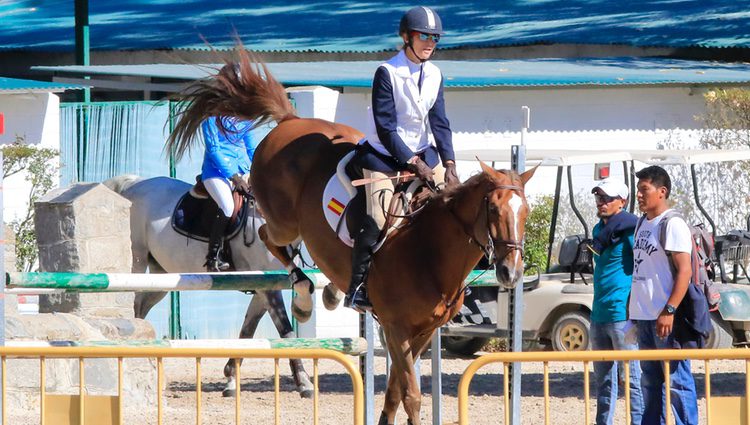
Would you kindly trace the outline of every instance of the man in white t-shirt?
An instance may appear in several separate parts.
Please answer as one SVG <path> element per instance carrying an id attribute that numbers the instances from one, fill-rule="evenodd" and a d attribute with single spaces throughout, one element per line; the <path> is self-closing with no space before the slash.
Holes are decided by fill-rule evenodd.
<path id="1" fill-rule="evenodd" d="M 674 314 L 687 292 L 691 276 L 691 234 L 688 226 L 682 218 L 674 217 L 667 222 L 666 235 L 663 248 L 660 243 L 659 224 L 669 209 L 667 201 L 671 190 L 671 179 L 663 167 L 651 166 L 638 172 L 637 199 L 639 208 L 645 215 L 645 219 L 640 220 L 634 237 L 633 254 L 634 261 L 632 285 L 629 306 L 629 318 L 636 322 L 639 348 L 643 350 L 678 348 L 673 336 Z M 670 361 L 671 385 L 671 404 L 674 410 L 676 425 L 698 424 L 697 400 L 694 379 L 691 373 L 689 360 Z M 662 361 L 642 361 L 641 365 L 642 371 L 641 382 L 644 404 L 642 425 L 665 424 L 664 391 L 664 374 Z"/>

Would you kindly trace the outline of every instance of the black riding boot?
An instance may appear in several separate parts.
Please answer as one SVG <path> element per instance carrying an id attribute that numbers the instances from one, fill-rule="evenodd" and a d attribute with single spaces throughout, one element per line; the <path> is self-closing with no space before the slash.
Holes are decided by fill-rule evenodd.
<path id="1" fill-rule="evenodd" d="M 380 229 L 372 217 L 366 216 L 358 233 L 355 238 L 352 254 L 352 275 L 349 288 L 345 298 L 344 305 L 362 313 L 373 309 L 368 297 L 366 287 L 366 279 L 372 256 L 372 250 L 377 242 L 380 233 Z"/>
<path id="2" fill-rule="evenodd" d="M 223 245 L 225 232 L 230 218 L 223 215 L 223 212 L 219 211 L 214 221 L 209 235 L 208 252 L 205 265 L 208 272 L 219 272 L 228 270 L 231 265 L 221 259 L 221 253 Z"/>

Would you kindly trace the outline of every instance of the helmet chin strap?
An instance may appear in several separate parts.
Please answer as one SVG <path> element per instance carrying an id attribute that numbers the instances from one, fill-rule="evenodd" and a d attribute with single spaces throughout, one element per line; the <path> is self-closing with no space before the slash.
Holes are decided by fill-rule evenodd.
<path id="1" fill-rule="evenodd" d="M 410 40 L 407 45 L 411 50 L 416 58 L 421 62 L 419 63 L 423 63 L 430 59 L 431 58 L 424 59 L 421 58 L 416 52 L 413 47 L 411 40 Z M 430 55 L 430 57 L 432 56 L 432 52 Z M 434 54 L 434 49 L 433 52 Z"/>

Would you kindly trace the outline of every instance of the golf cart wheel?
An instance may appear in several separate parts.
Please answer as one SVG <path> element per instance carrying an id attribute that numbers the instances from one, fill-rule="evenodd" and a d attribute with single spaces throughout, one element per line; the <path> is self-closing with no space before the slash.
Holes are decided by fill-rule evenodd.
<path id="1" fill-rule="evenodd" d="M 590 332 L 590 319 L 587 313 L 578 311 L 574 311 L 563 314 L 558 318 L 553 326 L 551 340 L 554 351 L 584 351 L 591 349 Z"/>
<path id="2" fill-rule="evenodd" d="M 443 347 L 448 351 L 454 354 L 465 356 L 469 356 L 473 355 L 489 342 L 490 338 L 476 337 L 450 336 L 442 336 L 441 341 Z"/>
<path id="3" fill-rule="evenodd" d="M 733 345 L 733 332 L 729 324 L 723 320 L 718 312 L 710 312 L 712 330 L 706 342 L 705 348 L 716 349 L 731 348 Z"/>

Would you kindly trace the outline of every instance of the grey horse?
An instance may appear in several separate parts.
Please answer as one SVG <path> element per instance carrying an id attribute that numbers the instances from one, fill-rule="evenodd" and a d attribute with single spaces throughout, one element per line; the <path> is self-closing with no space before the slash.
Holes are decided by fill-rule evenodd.
<path id="1" fill-rule="evenodd" d="M 131 239 L 133 258 L 133 273 L 143 273 L 147 270 L 152 273 L 187 273 L 206 272 L 203 265 L 208 243 L 184 237 L 174 230 L 171 224 L 171 216 L 179 200 L 191 187 L 188 183 L 167 177 L 158 177 L 145 179 L 132 175 L 121 175 L 103 182 L 109 188 L 131 201 Z M 250 233 L 247 238 L 256 242 L 246 246 L 242 233 L 230 241 L 234 264 L 237 270 L 276 270 L 284 268 L 266 249 L 257 236 L 257 230 L 264 221 L 256 212 L 248 216 L 245 232 Z M 280 336 L 285 338 L 295 336 L 284 306 L 281 291 L 257 291 L 248 307 L 239 337 L 251 339 L 265 311 L 269 313 Z M 294 315 L 303 321 L 309 319 L 312 309 L 312 300 L 308 281 L 294 285 L 297 292 L 293 309 Z M 136 318 L 144 318 L 154 305 L 166 296 L 166 292 L 138 292 L 135 297 L 134 309 Z M 300 359 L 290 359 L 290 365 L 297 389 L 302 397 L 309 398 L 313 393 L 313 387 Z M 223 392 L 223 396 L 233 396 L 236 390 L 235 373 L 235 361 L 230 359 L 223 370 L 228 383 Z"/>

